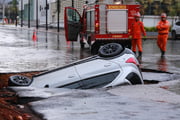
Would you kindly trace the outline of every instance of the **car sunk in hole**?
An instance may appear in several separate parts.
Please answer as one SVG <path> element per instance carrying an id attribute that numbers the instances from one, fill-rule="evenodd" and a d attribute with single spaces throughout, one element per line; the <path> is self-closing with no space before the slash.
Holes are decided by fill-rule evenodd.
<path id="1" fill-rule="evenodd" d="M 125 48 L 121 45 L 117 43 L 108 43 L 110 44 L 106 44 L 99 49 L 99 53 L 98 54 L 91 57 L 86 58 L 59 68 L 38 74 L 33 76 L 32 79 L 28 79 L 27 77 L 23 78 L 23 76 L 11 76 L 9 79 L 9 85 L 12 86 L 28 86 L 32 87 L 49 88 L 61 88 L 82 89 L 86 89 L 104 87 L 104 88 L 127 84 L 131 85 L 138 84 L 143 84 L 143 80 L 142 76 L 141 71 L 138 66 L 139 64 L 134 54 L 130 49 L 126 48 Z"/>
<path id="2" fill-rule="evenodd" d="M 180 20 L 179 20 L 175 21 L 175 22 L 172 26 L 171 33 L 173 41 L 174 40 L 176 40 L 178 36 L 179 38 L 180 36 Z"/>

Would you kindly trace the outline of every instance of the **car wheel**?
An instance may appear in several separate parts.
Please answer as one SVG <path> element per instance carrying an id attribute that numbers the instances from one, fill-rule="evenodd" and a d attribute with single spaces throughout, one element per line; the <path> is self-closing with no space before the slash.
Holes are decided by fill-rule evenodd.
<path id="1" fill-rule="evenodd" d="M 98 52 L 99 56 L 104 57 L 112 57 L 117 55 L 121 53 L 124 49 L 125 48 L 121 45 L 117 43 L 108 43 L 110 44 L 106 44 L 100 48 Z"/>
<path id="2" fill-rule="evenodd" d="M 8 85 L 11 86 L 29 86 L 32 81 L 31 79 L 25 76 L 19 75 L 13 75 L 15 76 L 10 76 L 9 80 L 8 83 L 9 81 Z"/>
<path id="3" fill-rule="evenodd" d="M 172 39 L 175 40 L 176 40 L 176 32 L 174 30 L 172 33 Z"/>
<path id="4" fill-rule="evenodd" d="M 80 41 L 80 45 L 82 49 L 85 47 L 85 43 L 81 42 Z"/>

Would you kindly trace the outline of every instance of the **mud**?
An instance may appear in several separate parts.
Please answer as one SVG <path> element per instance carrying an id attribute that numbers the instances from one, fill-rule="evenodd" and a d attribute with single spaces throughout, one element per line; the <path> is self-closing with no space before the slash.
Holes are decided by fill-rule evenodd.
<path id="1" fill-rule="evenodd" d="M 30 78 L 32 78 L 32 76 L 41 72 L 43 71 L 39 71 L 35 72 L 31 72 L 13 73 L 1 73 L 0 76 L 0 120 L 42 120 L 40 115 L 35 114 L 35 112 L 33 112 L 27 103 L 29 102 L 19 102 L 22 101 L 16 94 L 15 92 L 7 88 L 8 86 L 8 80 L 10 76 L 14 75 L 18 75 L 20 74 L 26 76 Z"/>
<path id="2" fill-rule="evenodd" d="M 33 112 L 28 106 L 29 105 L 24 104 L 22 105 L 18 105 L 18 97 L 15 92 L 13 92 L 7 89 L 0 89 L 0 95 L 1 93 L 0 100 L 0 120 L 41 120 L 39 116 L 38 116 L 34 113 Z"/>

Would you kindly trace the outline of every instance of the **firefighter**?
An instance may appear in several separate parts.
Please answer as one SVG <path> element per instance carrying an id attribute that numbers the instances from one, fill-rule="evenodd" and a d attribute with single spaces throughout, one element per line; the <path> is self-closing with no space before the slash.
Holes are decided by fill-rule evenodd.
<path id="1" fill-rule="evenodd" d="M 169 31 L 170 27 L 170 24 L 168 20 L 167 19 L 166 13 L 162 13 L 161 15 L 161 19 L 158 23 L 156 27 L 158 31 L 158 33 L 157 44 L 160 49 L 161 53 L 161 57 L 164 57 L 166 51 L 166 47 L 168 36 Z"/>
<path id="2" fill-rule="evenodd" d="M 144 27 L 143 22 L 140 21 L 140 13 L 138 13 L 140 12 L 136 13 L 134 17 L 135 19 L 131 26 L 131 31 L 132 45 L 132 50 L 136 55 L 136 46 L 137 46 L 139 54 L 138 53 L 138 57 L 142 57 L 142 51 L 143 53 L 142 44 L 142 35 L 143 33 L 144 37 L 146 37 L 146 33 Z"/>

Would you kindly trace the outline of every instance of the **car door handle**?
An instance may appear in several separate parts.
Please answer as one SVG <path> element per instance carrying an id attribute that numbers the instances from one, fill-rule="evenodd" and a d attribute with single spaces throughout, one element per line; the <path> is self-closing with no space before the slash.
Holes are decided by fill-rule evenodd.
<path id="1" fill-rule="evenodd" d="M 105 64 L 104 67 L 108 67 L 111 66 L 111 63 L 107 63 L 109 64 Z"/>
<path id="2" fill-rule="evenodd" d="M 74 78 L 76 76 L 74 75 L 69 75 L 68 78 Z"/>

